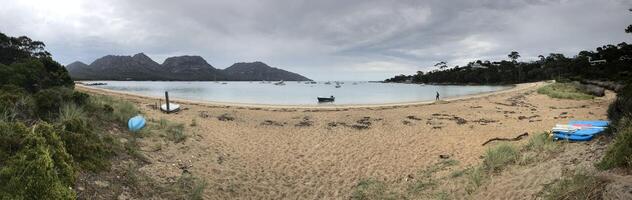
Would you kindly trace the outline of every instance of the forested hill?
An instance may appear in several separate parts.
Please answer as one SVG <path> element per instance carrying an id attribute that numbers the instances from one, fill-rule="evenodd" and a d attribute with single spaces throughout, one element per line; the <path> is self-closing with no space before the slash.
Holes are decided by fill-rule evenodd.
<path id="1" fill-rule="evenodd" d="M 601 79 L 617 81 L 629 79 L 632 75 L 632 45 L 623 42 L 617 45 L 607 45 L 596 48 L 596 51 L 581 51 L 577 55 L 570 57 L 556 53 L 552 53 L 547 56 L 540 55 L 538 61 L 524 62 L 517 61 L 520 56 L 518 52 L 512 52 L 508 55 L 509 61 L 505 60 L 499 61 L 484 61 L 478 60 L 470 63 L 465 66 L 448 67 L 445 62 L 440 62 L 435 65 L 438 69 L 430 71 L 425 73 L 420 71 L 413 75 L 400 75 L 384 80 L 388 82 L 436 83 L 445 84 L 509 84 L 544 80 L 561 79 L 573 79 L 577 78 L 592 79 Z"/>

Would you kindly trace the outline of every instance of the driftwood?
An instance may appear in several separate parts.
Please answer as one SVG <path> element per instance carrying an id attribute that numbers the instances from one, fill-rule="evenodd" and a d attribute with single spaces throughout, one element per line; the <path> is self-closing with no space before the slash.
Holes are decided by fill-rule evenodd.
<path id="1" fill-rule="evenodd" d="M 514 138 L 498 138 L 498 137 L 487 140 L 486 142 L 481 145 L 484 146 L 489 143 L 493 141 L 517 141 L 522 139 L 523 138 L 528 136 L 528 133 L 526 132 L 524 133 L 519 135 Z"/>

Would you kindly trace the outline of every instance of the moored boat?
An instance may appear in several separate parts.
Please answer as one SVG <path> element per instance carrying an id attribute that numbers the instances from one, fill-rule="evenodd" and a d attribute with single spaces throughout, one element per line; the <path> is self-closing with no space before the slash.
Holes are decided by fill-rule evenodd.
<path id="1" fill-rule="evenodd" d="M 331 97 L 317 97 L 319 103 L 320 102 L 331 102 L 335 101 L 335 97 L 333 96 L 329 96 Z"/>

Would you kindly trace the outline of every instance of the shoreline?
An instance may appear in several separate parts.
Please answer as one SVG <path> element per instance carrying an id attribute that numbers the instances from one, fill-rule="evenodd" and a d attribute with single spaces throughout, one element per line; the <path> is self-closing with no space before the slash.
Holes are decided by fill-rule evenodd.
<path id="1" fill-rule="evenodd" d="M 406 106 L 415 106 L 446 102 L 452 102 L 473 99 L 482 98 L 496 95 L 528 89 L 545 85 L 548 83 L 540 81 L 542 82 L 537 82 L 516 84 L 507 89 L 490 92 L 486 92 L 468 95 L 446 98 L 439 101 L 415 101 L 392 103 L 368 104 L 342 104 L 338 105 L 334 104 L 322 105 L 294 105 L 272 104 L 240 103 L 222 102 L 198 100 L 192 100 L 177 98 L 170 98 L 171 102 L 182 104 L 213 106 L 240 107 L 257 108 L 275 108 L 298 109 L 338 109 L 361 108 L 399 107 Z M 77 90 L 100 93 L 104 95 L 119 95 L 125 97 L 132 97 L 141 98 L 147 100 L 163 100 L 163 98 L 126 92 L 87 86 L 79 84 L 74 85 Z"/>

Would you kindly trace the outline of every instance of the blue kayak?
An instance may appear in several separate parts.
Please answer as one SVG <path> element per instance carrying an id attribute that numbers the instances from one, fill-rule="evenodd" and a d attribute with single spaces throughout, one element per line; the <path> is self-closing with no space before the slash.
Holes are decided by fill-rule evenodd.
<path id="1" fill-rule="evenodd" d="M 559 134 L 576 135 L 595 135 L 600 133 L 604 131 L 605 129 L 606 128 L 598 127 L 584 127 L 584 128 L 574 131 L 555 131 L 553 132 Z"/>
<path id="2" fill-rule="evenodd" d="M 139 115 L 129 119 L 128 123 L 128 127 L 131 132 L 136 132 L 143 128 L 144 127 L 146 122 L 144 118 L 141 116 Z"/>
<path id="3" fill-rule="evenodd" d="M 572 120 L 567 124 L 572 125 L 580 125 L 578 124 L 590 125 L 596 127 L 606 127 L 609 125 L 609 121 L 601 120 Z"/>
<path id="4" fill-rule="evenodd" d="M 557 140 L 561 140 L 578 141 L 589 141 L 595 136 L 593 135 L 582 135 L 568 134 L 554 133 L 553 137 Z"/>

